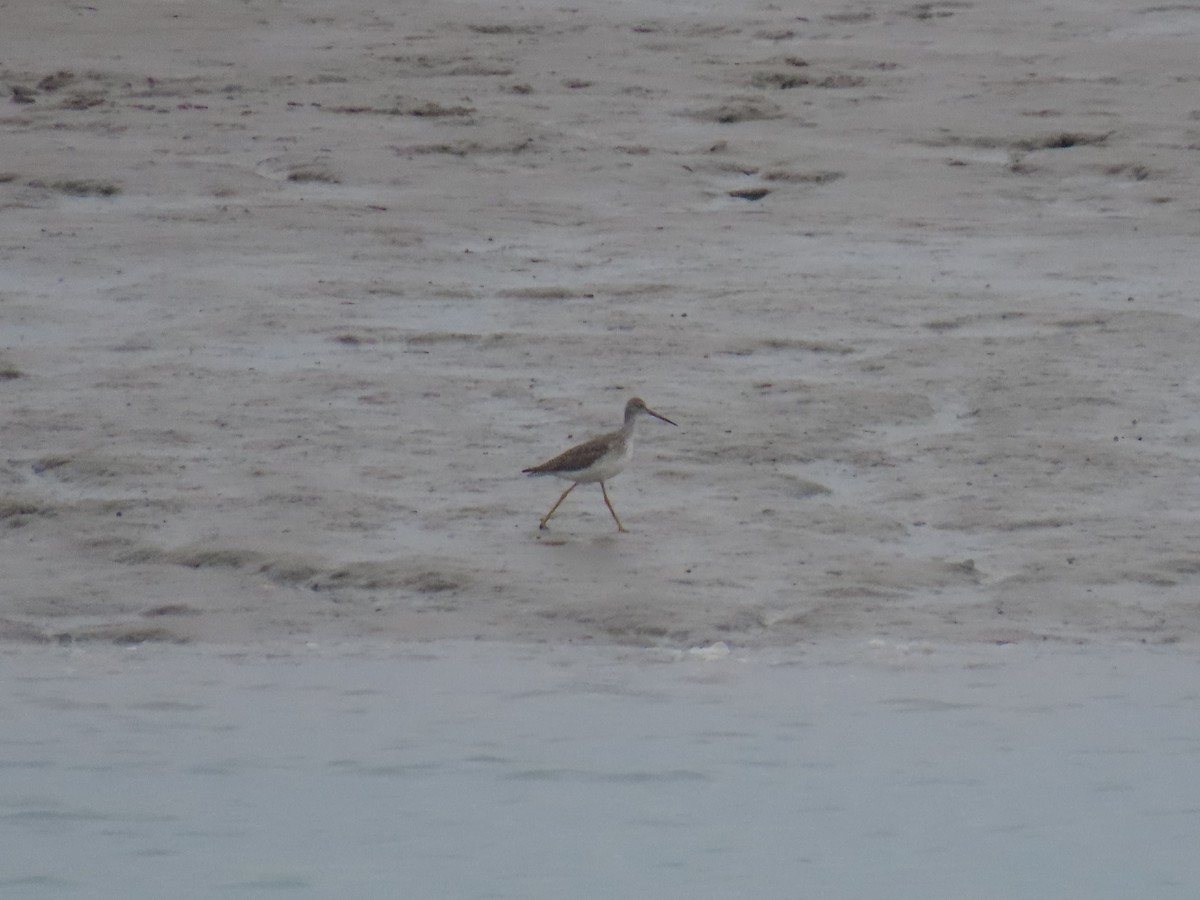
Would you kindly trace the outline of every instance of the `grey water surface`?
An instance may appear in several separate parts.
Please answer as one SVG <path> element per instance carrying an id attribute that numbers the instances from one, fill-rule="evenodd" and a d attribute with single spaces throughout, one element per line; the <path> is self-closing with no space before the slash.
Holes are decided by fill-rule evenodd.
<path id="1" fill-rule="evenodd" d="M 6 898 L 448 898 L 921 898 L 927 900 L 1194 898 L 1200 886 L 1200 690 L 1195 656 L 1184 650 L 1010 646 L 904 648 L 875 642 L 784 653 L 696 652 L 458 643 L 389 647 L 298 647 L 271 654 L 230 648 L 84 646 L 6 649 L 0 656 L 0 897 Z"/>

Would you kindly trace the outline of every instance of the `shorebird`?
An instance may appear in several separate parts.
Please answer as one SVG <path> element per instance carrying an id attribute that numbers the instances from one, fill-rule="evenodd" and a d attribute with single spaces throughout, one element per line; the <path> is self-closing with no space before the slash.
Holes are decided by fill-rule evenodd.
<path id="1" fill-rule="evenodd" d="M 628 463 L 632 454 L 635 425 L 640 415 L 648 415 L 672 425 L 676 423 L 648 408 L 642 399 L 635 397 L 627 401 L 624 412 L 624 424 L 620 429 L 593 438 L 571 448 L 546 462 L 522 471 L 532 476 L 551 475 L 572 482 L 539 523 L 539 529 L 546 529 L 548 521 L 570 492 L 581 483 L 599 482 L 605 502 L 620 532 L 626 532 L 613 507 L 606 491 L 605 482 L 620 473 Z"/>

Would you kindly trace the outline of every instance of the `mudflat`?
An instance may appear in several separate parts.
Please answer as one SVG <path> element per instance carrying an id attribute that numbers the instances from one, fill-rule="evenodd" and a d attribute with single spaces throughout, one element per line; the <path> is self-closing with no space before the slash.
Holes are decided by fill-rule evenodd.
<path id="1" fill-rule="evenodd" d="M 405 3 L 144 3 L 9 5 L 0 34 L 0 384 L 0 637 L 14 641 L 221 642 L 460 639 L 759 647 L 851 638 L 944 642 L 1189 642 L 1200 638 L 1200 379 L 1196 265 L 1200 118 L 1194 62 L 1200 12 L 1188 6 L 1114 3 L 712 4 Z M 536 525 L 562 486 L 523 478 L 519 471 L 619 422 L 623 403 L 637 394 L 681 427 L 641 426 L 635 461 L 608 489 L 630 534 L 617 534 L 596 486 L 575 490 L 543 533 Z"/>

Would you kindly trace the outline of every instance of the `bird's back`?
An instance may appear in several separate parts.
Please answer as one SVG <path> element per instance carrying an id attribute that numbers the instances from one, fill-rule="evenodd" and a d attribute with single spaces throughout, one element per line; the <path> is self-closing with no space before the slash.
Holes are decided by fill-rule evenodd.
<path id="1" fill-rule="evenodd" d="M 600 481 L 612 477 L 624 468 L 630 454 L 629 442 L 621 429 L 586 441 L 571 448 L 542 464 L 523 470 L 528 475 L 553 475 L 559 477 L 584 481 Z"/>

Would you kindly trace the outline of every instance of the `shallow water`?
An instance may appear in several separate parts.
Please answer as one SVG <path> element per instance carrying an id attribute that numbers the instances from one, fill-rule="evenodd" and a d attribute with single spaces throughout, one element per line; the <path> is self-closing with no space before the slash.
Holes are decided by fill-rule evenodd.
<path id="1" fill-rule="evenodd" d="M 0 655 L 5 694 L 0 703 L 0 890 L 5 898 L 321 897 L 610 898 L 614 897 L 1065 898 L 1194 897 L 1200 882 L 1200 699 L 1194 658 L 1183 650 L 1041 647 L 905 648 L 874 643 L 805 650 L 789 659 L 763 652 L 752 655 L 447 643 L 404 647 L 297 648 L 274 655 L 179 647 L 14 648 Z"/>

